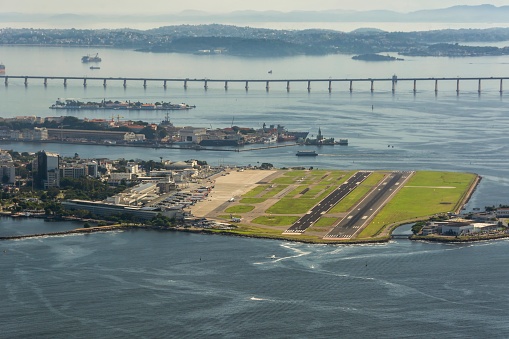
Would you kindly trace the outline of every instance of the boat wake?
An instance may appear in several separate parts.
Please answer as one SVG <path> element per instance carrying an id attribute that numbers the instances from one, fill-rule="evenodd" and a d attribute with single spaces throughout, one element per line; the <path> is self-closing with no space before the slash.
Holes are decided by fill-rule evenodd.
<path id="1" fill-rule="evenodd" d="M 264 301 L 273 302 L 277 302 L 279 301 L 275 299 L 261 298 L 253 296 L 248 299 L 251 301 Z"/>

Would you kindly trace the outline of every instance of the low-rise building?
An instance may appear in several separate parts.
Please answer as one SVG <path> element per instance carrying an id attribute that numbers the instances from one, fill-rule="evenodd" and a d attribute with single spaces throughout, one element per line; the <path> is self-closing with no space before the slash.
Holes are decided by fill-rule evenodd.
<path id="1" fill-rule="evenodd" d="M 63 178 L 71 178 L 76 179 L 78 178 L 87 176 L 87 168 L 83 165 L 79 166 L 78 164 L 78 166 L 66 167 L 61 167 L 60 170 L 60 177 Z"/>
<path id="2" fill-rule="evenodd" d="M 498 222 L 486 222 L 482 223 L 470 221 L 461 221 L 452 221 L 441 223 L 441 234 L 444 235 L 455 235 L 455 236 L 472 234 L 484 232 L 489 232 L 499 229 Z"/>
<path id="3" fill-rule="evenodd" d="M 474 229 L 474 226 L 470 223 L 472 222 L 464 221 L 450 221 L 452 222 L 447 222 L 441 225 L 441 233 L 444 235 L 459 235 L 463 234 L 472 233 Z"/>
<path id="4" fill-rule="evenodd" d="M 206 134 L 206 129 L 204 128 L 199 128 L 188 126 L 182 128 L 179 132 L 181 142 L 185 142 L 194 143 L 198 144 Z"/>
<path id="5" fill-rule="evenodd" d="M 499 218 L 509 218 L 509 208 L 497 208 L 495 212 L 496 217 Z"/>
<path id="6" fill-rule="evenodd" d="M 90 130 L 66 129 L 60 129 L 48 128 L 48 139 L 65 140 L 69 139 L 74 140 L 81 139 L 97 141 L 130 141 L 137 140 L 136 134 L 132 132 L 118 131 Z"/>
<path id="7" fill-rule="evenodd" d="M 169 209 L 138 207 L 107 203 L 74 199 L 62 202 L 63 207 L 70 210 L 86 210 L 98 216 L 117 216 L 128 215 L 143 220 L 150 220 L 160 214 L 169 218 L 178 218 L 182 217 L 182 209 Z"/>

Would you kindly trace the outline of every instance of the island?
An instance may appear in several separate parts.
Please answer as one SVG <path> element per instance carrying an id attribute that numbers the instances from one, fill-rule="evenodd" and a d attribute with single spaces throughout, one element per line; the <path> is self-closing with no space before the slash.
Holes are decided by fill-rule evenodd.
<path id="1" fill-rule="evenodd" d="M 362 54 L 360 55 L 356 55 L 352 57 L 353 60 L 370 61 L 402 61 L 405 59 L 393 57 L 388 55 L 372 54 Z"/>

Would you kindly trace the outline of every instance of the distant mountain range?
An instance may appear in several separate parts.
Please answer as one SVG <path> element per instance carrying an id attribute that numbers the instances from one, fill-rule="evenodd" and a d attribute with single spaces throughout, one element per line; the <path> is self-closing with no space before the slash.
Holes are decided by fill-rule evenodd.
<path id="1" fill-rule="evenodd" d="M 256 22 L 429 22 L 452 23 L 509 23 L 509 6 L 479 5 L 475 6 L 459 5 L 447 8 L 428 10 L 423 10 L 406 13 L 384 10 L 360 11 L 331 10 L 321 11 L 292 11 L 288 12 L 272 11 L 238 11 L 220 14 L 216 14 L 199 11 L 184 11 L 180 13 L 148 15 L 140 15 L 80 14 L 65 13 L 49 14 L 0 13 L 0 23 L 25 22 L 29 23 L 46 22 L 62 23 L 111 22 L 159 22 L 170 22 L 205 23 L 209 22 L 220 23 L 224 22 L 233 23 Z"/>

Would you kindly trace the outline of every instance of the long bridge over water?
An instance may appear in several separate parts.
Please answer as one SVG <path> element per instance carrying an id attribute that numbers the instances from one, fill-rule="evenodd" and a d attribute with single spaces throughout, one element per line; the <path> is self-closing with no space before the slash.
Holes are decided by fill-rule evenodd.
<path id="1" fill-rule="evenodd" d="M 69 76 L 40 76 L 18 75 L 0 75 L 0 79 L 3 79 L 5 86 L 8 86 L 9 80 L 16 79 L 21 79 L 26 87 L 32 80 L 39 81 L 46 87 L 49 81 L 61 81 L 63 86 L 67 86 L 69 81 L 77 81 L 85 87 L 91 82 L 100 82 L 105 88 L 109 82 L 121 82 L 124 88 L 130 83 L 141 83 L 145 89 L 149 84 L 159 83 L 165 88 L 171 83 L 181 83 L 184 89 L 187 89 L 190 84 L 198 83 L 207 91 L 209 84 L 218 83 L 223 84 L 226 91 L 230 84 L 242 84 L 247 92 L 251 83 L 264 83 L 267 92 L 272 84 L 283 84 L 288 92 L 293 84 L 304 85 L 309 92 L 314 84 L 324 84 L 330 93 L 333 89 L 333 85 L 346 84 L 350 92 L 354 92 L 354 84 L 366 83 L 372 93 L 375 89 L 375 83 L 387 83 L 391 84 L 392 92 L 396 92 L 396 84 L 399 82 L 410 82 L 413 87 L 413 93 L 417 92 L 417 83 L 430 82 L 434 83 L 434 89 L 437 93 L 439 89 L 439 83 L 448 82 L 455 82 L 456 86 L 456 92 L 460 93 L 460 83 L 469 82 L 476 82 L 478 94 L 482 92 L 482 82 L 496 82 L 501 95 L 503 92 L 503 81 L 509 79 L 509 77 L 432 77 L 400 78 L 396 76 L 385 78 L 327 78 L 305 79 L 242 79 L 176 78 L 151 78 L 129 77 L 91 77 Z"/>

